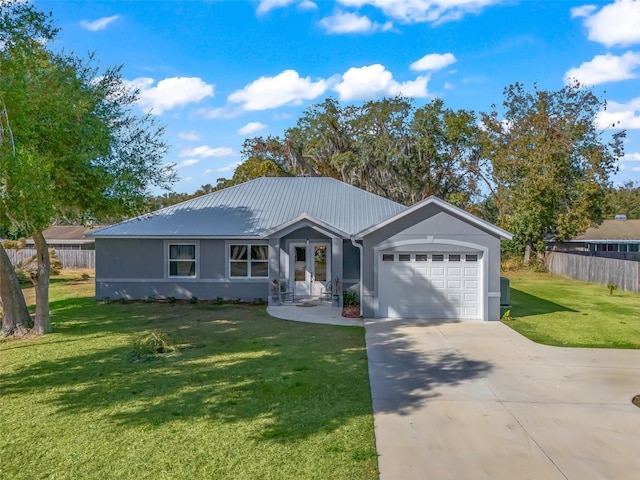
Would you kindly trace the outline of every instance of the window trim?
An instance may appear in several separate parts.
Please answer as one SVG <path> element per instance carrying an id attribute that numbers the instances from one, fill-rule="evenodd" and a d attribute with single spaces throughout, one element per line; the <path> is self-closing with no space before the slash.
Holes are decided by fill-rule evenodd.
<path id="1" fill-rule="evenodd" d="M 185 241 L 177 240 L 173 241 L 169 240 L 165 242 L 165 277 L 169 279 L 187 280 L 198 279 L 200 274 L 200 267 L 199 263 L 200 255 L 200 242 L 197 240 L 183 240 Z M 185 245 L 194 246 L 194 260 L 175 259 L 173 261 L 170 257 L 171 251 L 171 246 L 177 246 L 180 245 Z M 194 261 L 194 275 L 171 275 L 171 263 L 175 261 Z"/>
<path id="2" fill-rule="evenodd" d="M 260 280 L 268 281 L 269 277 L 269 243 L 257 242 L 235 241 L 231 240 L 225 243 L 226 274 L 226 278 L 233 281 Z M 245 260 L 232 259 L 231 252 L 231 248 L 235 246 L 243 246 L 247 248 L 247 259 Z M 267 258 L 264 260 L 252 260 L 251 255 L 252 247 L 267 247 Z M 254 276 L 251 273 L 252 262 L 259 263 L 263 263 L 267 265 L 266 275 Z M 232 262 L 241 263 L 246 263 L 247 269 L 247 275 L 232 275 Z"/>

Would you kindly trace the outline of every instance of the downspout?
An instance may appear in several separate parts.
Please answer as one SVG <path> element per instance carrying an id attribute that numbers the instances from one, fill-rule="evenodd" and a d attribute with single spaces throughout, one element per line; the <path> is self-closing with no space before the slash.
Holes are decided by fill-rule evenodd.
<path id="1" fill-rule="evenodd" d="M 355 242 L 355 236 L 351 235 L 350 237 L 352 245 L 358 248 L 360 252 L 360 282 L 359 280 L 360 288 L 360 292 L 359 296 L 360 300 L 360 317 L 363 317 L 363 246 Z"/>

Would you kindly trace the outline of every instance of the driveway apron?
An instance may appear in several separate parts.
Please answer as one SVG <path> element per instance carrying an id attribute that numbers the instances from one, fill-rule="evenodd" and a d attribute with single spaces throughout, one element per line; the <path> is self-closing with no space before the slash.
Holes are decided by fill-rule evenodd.
<path id="1" fill-rule="evenodd" d="M 440 479 L 640 479 L 640 409 L 632 404 L 632 397 L 640 392 L 640 350 L 581 349 L 550 347 L 533 343 L 500 322 L 443 322 L 420 320 L 365 320 L 367 348 L 380 476 L 381 480 Z"/>

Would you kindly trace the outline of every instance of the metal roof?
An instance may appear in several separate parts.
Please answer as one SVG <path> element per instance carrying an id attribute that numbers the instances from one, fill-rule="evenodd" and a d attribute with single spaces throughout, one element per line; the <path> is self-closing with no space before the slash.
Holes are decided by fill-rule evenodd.
<path id="1" fill-rule="evenodd" d="M 257 236 L 302 216 L 313 217 L 341 231 L 355 234 L 405 210 L 405 206 L 331 178 L 321 177 L 267 177 L 254 180 L 193 199 L 101 229 L 91 234 L 96 237 L 121 236 L 160 237 L 175 236 L 230 237 Z"/>

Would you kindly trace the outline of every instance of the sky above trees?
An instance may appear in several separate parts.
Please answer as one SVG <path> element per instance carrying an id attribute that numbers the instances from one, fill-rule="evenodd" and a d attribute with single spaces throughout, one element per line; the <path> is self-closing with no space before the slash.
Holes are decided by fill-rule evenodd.
<path id="1" fill-rule="evenodd" d="M 56 25 L 62 28 L 54 47 L 84 55 L 93 50 L 103 66 L 124 63 L 123 77 L 142 90 L 138 108 L 152 112 L 167 128 L 167 141 L 172 145 L 165 161 L 175 163 L 180 179 L 174 190 L 189 192 L 220 177 L 230 178 L 239 161 L 242 142 L 249 136 L 278 135 L 293 125 L 306 108 L 331 96 L 344 105 L 401 94 L 414 98 L 418 106 L 440 97 L 449 108 L 488 111 L 503 100 L 503 89 L 516 81 L 546 89 L 560 89 L 573 77 L 608 100 L 608 108 L 597 117 L 601 128 L 627 128 L 626 154 L 613 181 L 640 181 L 640 5 L 640 0 L 619 0 L 614 2 L 479 0 L 352 0 L 320 1 L 300 0 L 145 2 L 34 1 L 37 7 L 53 13 Z"/>

